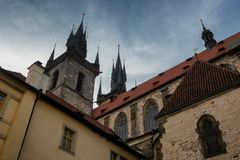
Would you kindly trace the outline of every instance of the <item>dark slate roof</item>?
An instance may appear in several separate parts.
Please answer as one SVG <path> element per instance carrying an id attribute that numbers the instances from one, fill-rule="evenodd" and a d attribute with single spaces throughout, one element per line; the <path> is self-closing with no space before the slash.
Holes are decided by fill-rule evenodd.
<path id="1" fill-rule="evenodd" d="M 182 109 L 190 105 L 198 102 L 209 97 L 240 84 L 240 73 L 222 67 L 207 63 L 208 62 L 203 62 L 199 61 L 201 62 L 196 62 L 189 71 L 188 71 L 183 79 L 173 94 L 170 98 L 166 105 L 161 111 L 158 116 L 159 117 L 160 117 L 173 113 Z"/>

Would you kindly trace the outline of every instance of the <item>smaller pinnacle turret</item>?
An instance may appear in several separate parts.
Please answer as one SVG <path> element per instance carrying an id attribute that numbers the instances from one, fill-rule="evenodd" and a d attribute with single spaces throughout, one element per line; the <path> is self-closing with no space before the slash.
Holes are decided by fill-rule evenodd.
<path id="1" fill-rule="evenodd" d="M 97 65 L 99 65 L 99 48 L 98 46 L 97 53 L 94 64 Z"/>
<path id="2" fill-rule="evenodd" d="M 200 20 L 201 22 L 201 24 L 203 28 L 202 35 L 202 39 L 204 40 L 205 44 L 204 44 L 207 49 L 210 49 L 217 45 L 217 41 L 214 39 L 214 35 L 209 29 L 205 29 L 207 28 L 205 27 L 202 20 Z"/>
<path id="3" fill-rule="evenodd" d="M 87 26 L 84 31 L 83 26 L 83 25 L 85 13 L 83 13 L 81 22 L 75 34 L 74 35 L 74 30 L 73 28 L 69 36 L 66 44 L 67 48 L 67 51 L 72 51 L 79 55 L 80 57 L 85 59 L 87 56 L 87 39 L 86 41 L 87 33 Z"/>
<path id="4" fill-rule="evenodd" d="M 102 96 L 102 92 L 101 81 L 101 77 L 100 80 L 98 93 L 98 98 L 101 94 Z"/>
<path id="5" fill-rule="evenodd" d="M 118 54 L 115 68 L 113 64 L 113 66 L 112 70 L 111 85 L 111 92 L 115 92 L 122 93 L 126 91 L 126 84 L 125 86 L 126 80 L 126 74 L 125 63 L 123 67 L 122 65 L 120 55 L 120 44 L 118 44 Z"/>
<path id="6" fill-rule="evenodd" d="M 56 42 L 53 49 L 53 50 L 47 62 L 46 67 L 47 67 L 54 61 L 54 57 L 56 45 Z"/>

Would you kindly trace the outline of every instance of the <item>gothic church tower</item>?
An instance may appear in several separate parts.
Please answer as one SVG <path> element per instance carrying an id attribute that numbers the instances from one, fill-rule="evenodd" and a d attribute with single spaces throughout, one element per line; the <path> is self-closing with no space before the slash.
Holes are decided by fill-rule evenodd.
<path id="1" fill-rule="evenodd" d="M 121 59 L 120 56 L 120 46 L 118 43 L 118 54 L 117 59 L 115 67 L 113 62 L 111 77 L 111 91 L 107 94 L 102 94 L 101 81 L 100 82 L 97 98 L 97 103 L 100 104 L 108 100 L 109 99 L 111 99 L 120 94 L 126 92 L 126 84 L 127 78 L 125 64 L 122 65 Z"/>
<path id="2" fill-rule="evenodd" d="M 94 63 L 92 63 L 86 60 L 87 54 L 87 46 L 86 33 L 86 29 L 84 30 L 83 24 L 84 14 L 80 25 L 74 34 L 73 28 L 67 40 L 66 46 L 67 48 L 66 52 L 61 55 L 54 60 L 54 54 L 55 50 L 54 49 L 47 63 L 45 68 L 45 72 L 49 74 L 50 78 L 50 82 L 48 88 L 48 90 L 63 99 L 69 103 L 73 105 L 80 110 L 90 115 L 93 105 L 93 99 L 94 85 L 96 76 L 100 74 L 99 67 L 100 69 L 98 55 L 97 53 L 96 59 Z"/>

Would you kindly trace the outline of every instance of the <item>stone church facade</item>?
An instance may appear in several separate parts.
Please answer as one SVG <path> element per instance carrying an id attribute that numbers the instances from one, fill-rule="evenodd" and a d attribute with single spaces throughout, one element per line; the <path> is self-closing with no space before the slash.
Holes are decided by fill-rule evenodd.
<path id="1" fill-rule="evenodd" d="M 102 93 L 101 83 L 100 83 L 97 100 L 99 106 L 93 110 L 93 95 L 95 79 L 100 73 L 99 57 L 97 52 L 95 62 L 90 62 L 86 59 L 87 53 L 86 28 L 84 31 L 83 20 L 75 33 L 72 29 L 66 44 L 67 50 L 63 54 L 54 59 L 55 48 L 53 51 L 45 67 L 43 67 L 40 62 L 36 62 L 29 67 L 29 71 L 26 82 L 38 89 L 47 90 L 73 105 L 77 108 L 114 131 L 122 140 L 136 150 L 144 154 L 148 160 L 171 159 L 240 159 L 240 153 L 239 146 L 240 142 L 239 107 L 240 102 L 239 98 L 240 66 L 240 33 L 237 33 L 221 41 L 217 42 L 214 38 L 213 33 L 203 25 L 202 38 L 205 44 L 206 50 L 187 59 L 183 62 L 134 87 L 127 91 L 126 86 L 127 77 L 125 64 L 122 65 L 120 54 L 120 46 L 118 46 L 118 56 L 115 66 L 113 63 L 111 78 L 111 88 L 110 92 L 106 94 Z"/>
<path id="2" fill-rule="evenodd" d="M 239 77 L 240 65 L 240 33 L 235 34 L 224 40 L 217 42 L 214 38 L 213 33 L 203 25 L 202 38 L 205 43 L 206 50 L 187 59 L 183 62 L 170 69 L 135 87 L 126 92 L 110 98 L 93 110 L 92 115 L 96 120 L 112 129 L 131 146 L 140 151 L 149 159 L 155 160 L 160 159 L 240 159 L 240 153 L 239 146 L 240 142 L 239 135 L 240 131 L 239 114 L 240 110 L 239 105 L 239 92 L 238 77 L 236 82 L 231 81 L 221 87 L 220 91 L 213 95 L 209 95 L 206 93 L 197 101 L 184 108 L 175 108 L 173 113 L 162 114 L 165 110 L 169 110 L 171 100 L 182 83 L 196 62 L 211 64 L 214 69 L 216 67 L 225 72 L 218 73 L 214 70 L 209 80 L 216 74 L 222 74 L 225 76 L 220 76 L 214 81 L 210 82 L 208 81 L 203 83 L 206 85 L 206 90 L 219 81 L 226 79 L 232 76 L 224 73 L 229 72 L 234 74 L 234 76 Z M 213 142 L 217 149 L 212 151 L 213 155 L 207 153 L 212 144 L 208 144 L 201 134 L 200 128 L 201 119 L 205 119 L 209 120 L 210 126 L 214 126 L 212 130 L 212 136 L 217 136 L 217 140 Z M 191 84 L 201 85 L 198 79 L 194 79 Z M 236 84 L 237 85 L 226 88 L 229 84 Z M 190 94 L 195 94 L 199 88 L 197 88 Z M 185 84 L 184 88 L 187 88 L 190 84 Z M 184 91 L 180 94 L 184 95 L 186 91 Z M 180 100 L 176 100 L 177 105 Z M 207 74 L 209 71 L 204 69 Z M 204 75 L 202 78 L 205 79 Z"/>

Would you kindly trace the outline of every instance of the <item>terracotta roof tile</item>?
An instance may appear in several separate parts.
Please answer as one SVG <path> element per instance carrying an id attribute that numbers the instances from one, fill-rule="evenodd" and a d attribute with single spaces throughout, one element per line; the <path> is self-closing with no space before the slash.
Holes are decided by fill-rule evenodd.
<path id="1" fill-rule="evenodd" d="M 108 102 L 104 103 L 92 111 L 92 116 L 96 119 L 101 117 L 115 110 L 116 109 L 129 103 L 154 90 L 159 88 L 164 85 L 181 76 L 185 74 L 191 66 L 195 63 L 196 59 L 195 57 L 191 57 L 189 58 L 183 62 L 156 76 L 132 89 L 124 93 L 119 95 L 115 100 Z M 219 42 L 219 44 L 210 50 L 206 50 L 198 54 L 198 59 L 203 61 L 207 61 L 208 62 L 223 56 L 226 54 L 234 48 L 240 46 L 240 33 L 237 33 L 224 40 Z M 126 100 L 124 100 L 124 97 L 130 97 Z M 101 112 L 102 109 L 105 109 L 105 111 Z"/>
<path id="2" fill-rule="evenodd" d="M 227 89 L 240 84 L 240 73 L 218 66 L 204 62 L 196 62 L 192 67 L 186 74 L 185 76 L 173 94 L 170 98 L 166 105 L 161 111 L 158 116 L 159 117 L 178 111 L 194 103 L 196 103 L 200 101 Z"/>

